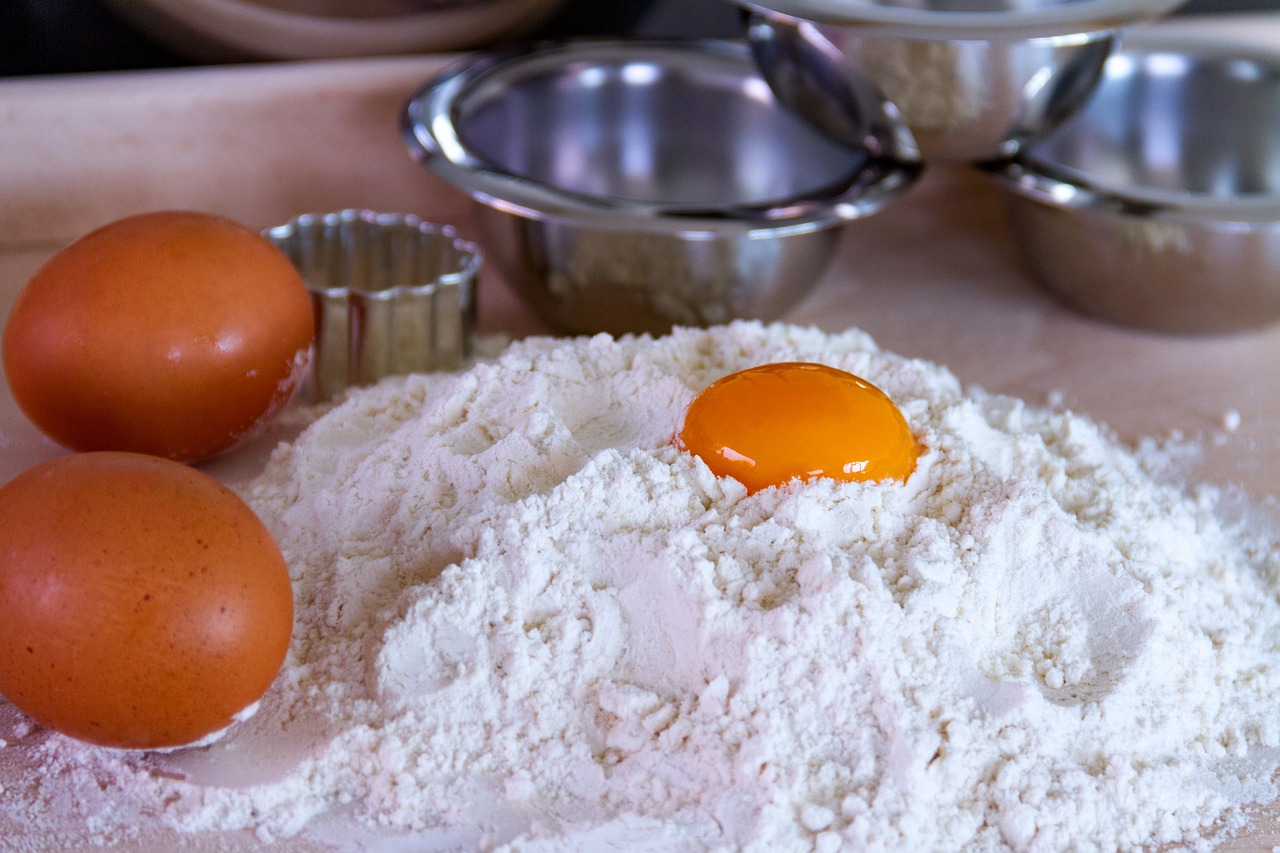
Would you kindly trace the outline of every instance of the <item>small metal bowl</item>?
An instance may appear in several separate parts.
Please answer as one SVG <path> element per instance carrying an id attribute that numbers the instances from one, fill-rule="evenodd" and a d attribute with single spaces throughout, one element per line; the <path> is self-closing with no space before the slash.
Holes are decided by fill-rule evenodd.
<path id="1" fill-rule="evenodd" d="M 262 233 L 294 263 L 309 291 L 316 320 L 316 339 L 311 382 L 313 400 L 326 402 L 348 387 L 368 385 L 393 375 L 457 368 L 469 353 L 475 316 L 475 283 L 482 256 L 475 245 L 460 238 L 451 226 L 429 223 L 414 215 L 353 209 L 329 213 L 304 214 Z"/>
<path id="2" fill-rule="evenodd" d="M 1119 27 L 1169 12 L 1186 0 L 735 0 L 747 10 L 747 34 L 759 66 L 779 97 L 835 139 L 867 145 L 885 156 L 909 161 L 978 162 L 1008 157 L 1029 141 L 1038 138 L 1085 103 L 1114 44 Z"/>
<path id="3" fill-rule="evenodd" d="M 675 325 L 709 325 L 739 318 L 775 319 L 809 292 L 833 256 L 841 224 L 878 211 L 908 188 L 918 168 L 873 160 L 864 149 L 836 144 L 778 105 L 743 44 L 711 41 L 572 40 L 471 57 L 441 74 L 408 101 L 402 121 L 410 152 L 438 174 L 473 197 L 485 257 L 542 318 L 564 332 L 663 332 Z"/>
<path id="4" fill-rule="evenodd" d="M 1134 32 L 1126 35 L 1124 49 L 1108 60 L 1098 91 L 1082 113 L 1010 163 L 989 168 L 1005 191 L 1011 228 L 1029 269 L 1047 288 L 1087 312 L 1130 325 L 1177 333 L 1219 333 L 1264 325 L 1280 318 L 1280 51 L 1212 41 Z"/>

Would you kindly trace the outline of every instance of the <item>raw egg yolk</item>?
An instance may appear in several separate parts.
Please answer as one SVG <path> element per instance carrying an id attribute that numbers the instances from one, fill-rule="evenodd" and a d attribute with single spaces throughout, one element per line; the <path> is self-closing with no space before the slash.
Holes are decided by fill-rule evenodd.
<path id="1" fill-rule="evenodd" d="M 772 363 L 724 376 L 704 390 L 689 407 L 677 442 L 701 458 L 717 476 L 729 476 L 743 483 L 751 492 L 801 479 L 828 477 L 845 481 L 906 480 L 915 467 L 919 448 L 900 410 L 883 391 L 855 375 L 823 365 L 810 363 Z"/>

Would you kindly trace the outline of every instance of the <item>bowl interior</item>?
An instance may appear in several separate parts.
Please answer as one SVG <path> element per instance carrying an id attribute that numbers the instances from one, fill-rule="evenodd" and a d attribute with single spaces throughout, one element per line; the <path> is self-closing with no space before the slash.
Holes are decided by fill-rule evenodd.
<path id="1" fill-rule="evenodd" d="M 1029 159 L 1041 166 L 1067 173 L 1071 178 L 1116 191 L 1131 189 L 1190 194 L 1216 200 L 1280 196 L 1280 57 L 1225 47 L 1213 50 L 1151 47 L 1127 47 L 1107 60 L 1102 82 L 1084 111 L 1030 151 Z"/>
<path id="2" fill-rule="evenodd" d="M 630 50 L 614 45 L 608 49 L 578 48 L 532 55 L 497 66 L 460 99 L 454 117 L 459 138 L 490 167 L 564 192 L 622 201 L 707 207 L 764 205 L 807 196 L 846 184 L 866 163 L 866 153 L 834 143 L 777 104 L 767 84 L 757 74 L 746 53 L 714 53 L 677 45 Z"/>

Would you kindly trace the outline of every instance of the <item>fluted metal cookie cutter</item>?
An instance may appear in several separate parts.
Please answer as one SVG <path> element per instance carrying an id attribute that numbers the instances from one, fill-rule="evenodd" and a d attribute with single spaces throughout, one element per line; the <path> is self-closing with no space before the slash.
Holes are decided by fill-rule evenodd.
<path id="1" fill-rule="evenodd" d="M 475 288 L 482 254 L 476 245 L 461 238 L 453 227 L 431 223 L 413 215 L 350 209 L 331 213 L 305 214 L 263 232 L 297 266 L 311 296 L 316 319 L 316 338 L 312 394 L 317 402 L 327 401 L 347 387 L 371 384 L 390 375 L 457 368 L 468 354 L 475 317 Z"/>

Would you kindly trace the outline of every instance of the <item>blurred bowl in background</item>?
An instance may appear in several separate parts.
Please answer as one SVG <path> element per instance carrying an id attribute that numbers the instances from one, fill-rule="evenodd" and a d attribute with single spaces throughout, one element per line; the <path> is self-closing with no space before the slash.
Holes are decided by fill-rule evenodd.
<path id="1" fill-rule="evenodd" d="M 525 35 L 549 19 L 565 0 L 103 0 L 115 13 L 158 42 L 194 60 L 212 62 L 350 57 L 460 50 L 487 45 Z"/>
<path id="2" fill-rule="evenodd" d="M 405 137 L 412 153 L 443 178 L 472 196 L 485 257 L 545 321 L 566 332 L 663 332 L 675 325 L 709 325 L 737 318 L 774 319 L 792 307 L 815 285 L 834 253 L 842 224 L 877 211 L 911 186 L 916 167 L 873 160 L 865 150 L 835 143 L 778 105 L 740 42 L 582 39 L 470 57 L 430 82 L 408 102 L 404 115 Z"/>
<path id="3" fill-rule="evenodd" d="M 1171 11 L 1186 0 L 734 0 L 747 9 L 747 35 L 763 74 L 782 100 L 838 140 L 869 145 L 883 156 L 906 160 L 976 162 L 1007 157 L 1078 109 L 1090 95 L 1120 27 Z"/>
<path id="4" fill-rule="evenodd" d="M 1280 319 L 1280 51 L 1217 41 L 1135 31 L 1125 35 L 1125 47 L 1107 61 L 1100 86 L 1084 111 L 1010 163 L 989 167 L 1006 193 L 1010 226 L 1031 273 L 1050 290 L 1084 311 L 1129 325 L 1177 333 L 1221 333 L 1268 324 Z"/>

